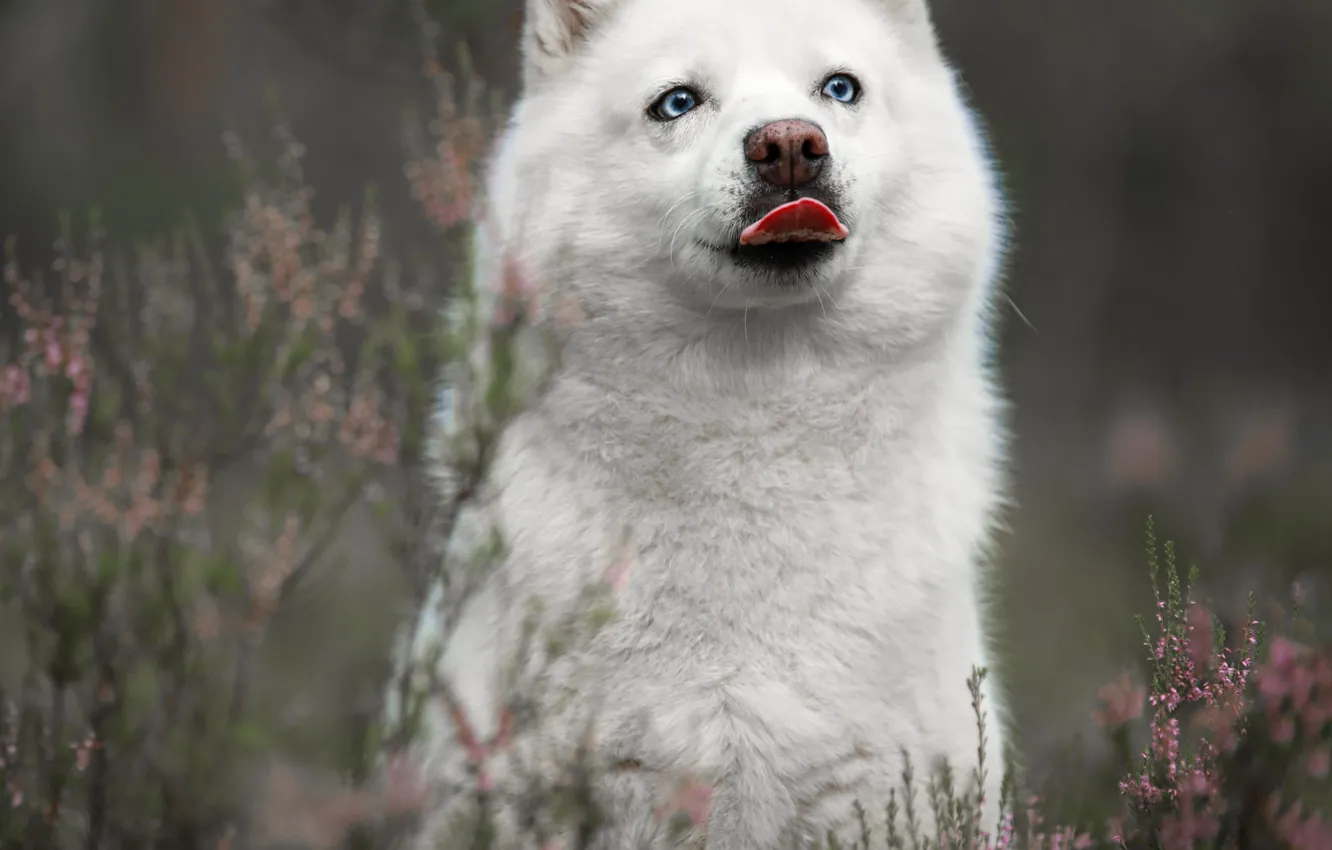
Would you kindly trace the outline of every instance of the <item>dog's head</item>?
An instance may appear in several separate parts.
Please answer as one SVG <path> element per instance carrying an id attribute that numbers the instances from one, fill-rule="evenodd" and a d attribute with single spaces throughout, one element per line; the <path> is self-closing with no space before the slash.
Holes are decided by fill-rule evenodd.
<path id="1" fill-rule="evenodd" d="M 939 49 L 924 0 L 528 0 L 524 40 L 524 97 L 500 160 L 512 166 L 500 197 L 535 263 L 576 262 L 590 280 L 637 280 L 666 285 L 670 297 L 711 310 L 832 302 L 842 309 L 869 309 L 901 334 L 956 311 L 990 274 L 998 243 L 996 195 L 978 134 Z M 619 303 L 628 294 L 583 292 L 585 298 Z"/>

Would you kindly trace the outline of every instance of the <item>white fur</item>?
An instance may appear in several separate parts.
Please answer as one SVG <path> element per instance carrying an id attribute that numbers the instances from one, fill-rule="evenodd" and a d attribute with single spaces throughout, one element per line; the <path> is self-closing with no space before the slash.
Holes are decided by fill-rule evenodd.
<path id="1" fill-rule="evenodd" d="M 480 249 L 479 286 L 495 289 L 495 257 L 512 254 L 546 291 L 574 297 L 586 318 L 566 335 L 562 365 L 548 392 L 507 430 L 493 469 L 486 512 L 508 540 L 508 556 L 448 637 L 441 667 L 480 726 L 494 729 L 505 659 L 514 651 L 526 600 L 539 597 L 549 621 L 569 613 L 614 557 L 621 530 L 628 527 L 637 553 L 615 618 L 583 652 L 562 660 L 553 680 L 575 703 L 548 703 L 546 733 L 573 750 L 574 705 L 595 705 L 597 752 L 642 766 L 616 773 L 600 790 L 620 825 L 604 847 L 647 846 L 658 779 L 683 771 L 717 787 L 705 840 L 709 850 L 766 850 L 836 830 L 846 844 L 856 833 L 850 802 L 863 801 L 879 841 L 888 789 L 899 782 L 902 746 L 911 751 L 919 778 L 942 755 L 969 781 L 978 743 L 965 683 L 972 666 L 986 664 L 981 566 L 1002 492 L 1003 433 L 989 367 L 991 296 L 1002 250 L 999 199 L 979 134 L 939 51 L 923 0 L 529 0 L 524 91 L 492 165 L 490 239 Z M 727 243 L 745 224 L 735 200 L 746 179 L 741 140 L 753 126 L 784 118 L 807 118 L 825 129 L 850 236 L 830 263 L 780 287 L 703 245 Z M 644 114 L 654 96 L 678 81 L 707 91 L 704 106 L 669 125 Z M 435 719 L 425 745 L 428 769 L 442 775 L 459 759 L 448 724 Z M 820 80 L 841 69 L 858 76 L 865 94 L 854 110 L 819 95 Z M 989 689 L 989 809 L 997 801 L 1003 736 L 994 689 Z M 417 658 L 442 637 L 428 607 L 416 636 Z"/>

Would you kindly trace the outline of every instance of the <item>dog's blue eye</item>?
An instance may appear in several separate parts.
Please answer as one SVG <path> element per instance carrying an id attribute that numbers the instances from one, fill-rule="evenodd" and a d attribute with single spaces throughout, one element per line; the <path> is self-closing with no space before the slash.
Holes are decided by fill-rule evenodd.
<path id="1" fill-rule="evenodd" d="M 667 92 L 654 103 L 650 110 L 653 115 L 661 120 L 668 121 L 677 119 L 695 108 L 699 102 L 698 96 L 688 88 L 678 87 Z"/>
<path id="2" fill-rule="evenodd" d="M 836 74 L 829 77 L 825 82 L 822 89 L 822 94 L 837 101 L 849 104 L 855 102 L 859 94 L 859 88 L 857 82 L 851 77 L 845 74 Z"/>

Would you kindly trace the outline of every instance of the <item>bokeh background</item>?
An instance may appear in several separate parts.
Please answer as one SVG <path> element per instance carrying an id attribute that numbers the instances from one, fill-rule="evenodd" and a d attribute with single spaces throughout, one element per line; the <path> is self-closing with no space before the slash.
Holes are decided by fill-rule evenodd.
<path id="1" fill-rule="evenodd" d="M 1043 770 L 1071 737 L 1088 731 L 1097 686 L 1143 656 L 1134 614 L 1151 608 L 1141 543 L 1148 512 L 1186 560 L 1199 562 L 1205 591 L 1223 612 L 1236 613 L 1247 591 L 1284 600 L 1295 582 L 1314 616 L 1332 570 L 1332 54 L 1332 5 L 1324 0 L 935 0 L 937 26 L 989 129 L 1010 197 L 1015 239 L 1008 269 L 1000 363 L 1013 404 L 1015 506 L 999 559 L 1006 681 L 1028 763 Z M 222 244 L 224 214 L 238 205 L 241 189 L 228 165 L 222 134 L 266 139 L 278 108 L 305 147 L 304 166 L 317 214 L 328 217 L 375 185 L 385 253 L 412 270 L 442 268 L 438 230 L 424 217 L 404 175 L 406 115 L 429 113 L 431 97 L 407 0 L 0 0 L 0 234 L 12 235 L 24 266 L 49 263 L 61 212 L 99 207 L 112 252 L 165 233 L 189 211 L 208 245 Z M 277 679 L 299 669 L 336 701 L 351 657 L 370 660 L 383 652 L 403 594 L 402 579 L 381 568 L 381 540 L 366 516 L 350 515 L 337 546 L 352 564 L 271 641 Z M 477 72 L 500 93 L 515 88 L 519 0 L 430 0 L 443 44 L 465 43 Z M 244 468 L 218 483 L 218 498 L 244 490 Z M 320 700 L 309 697 L 297 716 L 313 716 Z"/>

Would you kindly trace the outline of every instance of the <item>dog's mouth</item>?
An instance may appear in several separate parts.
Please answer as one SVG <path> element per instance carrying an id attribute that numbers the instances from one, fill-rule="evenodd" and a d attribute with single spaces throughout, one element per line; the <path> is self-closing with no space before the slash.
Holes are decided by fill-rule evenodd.
<path id="1" fill-rule="evenodd" d="M 739 243 L 740 247 L 757 247 L 775 244 L 808 243 L 826 243 L 842 241 L 849 235 L 849 231 L 828 206 L 819 200 L 807 196 L 776 207 L 757 221 L 746 227 L 740 234 Z"/>
<path id="2" fill-rule="evenodd" d="M 849 230 L 827 204 L 810 197 L 803 197 L 777 206 L 743 229 L 735 243 L 725 248 L 709 244 L 710 248 L 729 255 L 738 266 L 778 273 L 797 274 L 823 263 L 831 257 L 837 245 L 849 236 Z"/>

